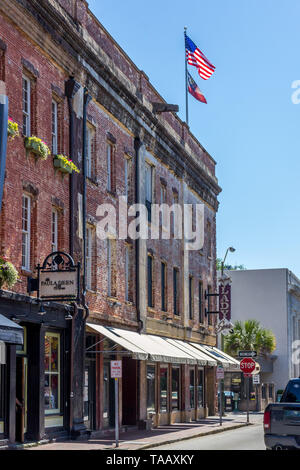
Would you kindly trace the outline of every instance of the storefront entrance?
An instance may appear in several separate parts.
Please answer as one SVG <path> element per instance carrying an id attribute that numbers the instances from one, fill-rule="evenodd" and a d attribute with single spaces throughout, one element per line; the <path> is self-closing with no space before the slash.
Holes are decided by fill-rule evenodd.
<path id="1" fill-rule="evenodd" d="M 91 430 L 95 429 L 95 360 L 86 360 L 84 375 L 84 394 L 83 398 L 84 408 L 84 422 L 87 429 Z"/>
<path id="2" fill-rule="evenodd" d="M 27 358 L 22 356 L 17 355 L 16 360 L 16 441 L 23 443 L 26 430 L 27 426 L 27 377 L 28 375 Z"/>
<path id="3" fill-rule="evenodd" d="M 136 425 L 137 421 L 137 388 L 138 390 L 137 381 L 137 361 L 123 356 L 122 365 L 123 370 L 122 383 L 122 403 L 123 407 L 122 414 L 122 424 L 131 425 Z"/>
<path id="4" fill-rule="evenodd" d="M 110 361 L 104 361 L 103 370 L 103 428 L 114 428 L 115 424 L 115 399 L 114 380 L 110 376 Z"/>

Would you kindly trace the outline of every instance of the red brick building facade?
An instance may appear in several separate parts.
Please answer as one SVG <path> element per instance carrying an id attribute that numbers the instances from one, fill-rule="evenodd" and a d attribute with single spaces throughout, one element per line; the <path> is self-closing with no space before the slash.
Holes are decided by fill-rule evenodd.
<path id="1" fill-rule="evenodd" d="M 22 392 L 25 405 L 21 422 L 16 439 L 41 438 L 45 433 L 80 432 L 86 427 L 97 432 L 112 426 L 113 398 L 109 368 L 109 359 L 123 358 L 123 379 L 120 384 L 120 423 L 126 425 L 144 423 L 152 416 L 155 424 L 178 421 L 188 421 L 215 411 L 215 385 L 213 361 L 188 360 L 185 354 L 166 362 L 146 351 L 149 360 L 137 360 L 125 341 L 114 341 L 116 331 L 127 332 L 210 346 L 216 346 L 215 315 L 205 315 L 205 309 L 216 310 L 214 297 L 205 298 L 205 293 L 216 293 L 216 214 L 220 189 L 215 174 L 215 162 L 175 113 L 153 113 L 153 103 L 164 102 L 144 72 L 140 71 L 89 10 L 87 2 L 80 0 L 34 1 L 3 0 L 0 7 L 0 84 L 9 101 L 9 116 L 19 125 L 20 136 L 8 141 L 3 201 L 1 209 L 0 252 L 14 264 L 20 275 L 10 294 L 4 289 L 0 300 L 5 308 L 11 301 L 10 310 L 20 301 L 23 306 L 18 320 L 27 332 L 27 348 L 37 336 L 41 358 L 49 347 L 61 357 L 48 378 L 41 359 L 38 368 L 41 379 L 37 389 L 42 393 L 44 373 L 49 381 L 49 398 L 33 411 L 30 392 Z M 108 241 L 98 237 L 99 206 L 109 204 L 119 212 L 119 198 L 127 195 L 129 206 L 134 203 L 177 203 L 183 208 L 185 204 L 204 204 L 204 246 L 197 250 L 186 251 L 183 239 L 175 239 L 171 231 L 171 239 L 133 240 L 128 237 L 115 238 L 112 230 Z M 65 316 L 65 304 L 45 304 L 46 314 L 42 324 L 38 315 L 39 303 L 34 292 L 28 295 L 28 278 L 37 276 L 34 269 L 52 251 L 66 251 L 85 267 L 86 288 L 75 319 L 68 321 Z M 24 140 L 25 134 L 42 138 L 52 152 L 45 161 L 25 151 Z M 56 154 L 65 154 L 80 168 L 80 173 L 64 174 L 53 165 Z M 26 380 L 31 376 L 32 356 L 24 350 L 16 371 Z M 0 428 L 0 434 L 13 440 L 14 428 L 11 420 Z M 86 353 L 77 346 L 82 343 L 84 322 L 87 322 Z M 9 346 L 8 356 L 12 365 L 20 355 Z M 31 423 L 27 415 L 34 412 L 40 417 Z M 91 99 L 87 105 L 85 122 L 84 102 L 88 94 Z M 70 341 L 74 364 L 67 354 Z M 82 177 L 85 158 L 87 179 Z M 86 261 L 82 254 L 86 243 Z M 128 376 L 132 382 L 128 389 Z"/>

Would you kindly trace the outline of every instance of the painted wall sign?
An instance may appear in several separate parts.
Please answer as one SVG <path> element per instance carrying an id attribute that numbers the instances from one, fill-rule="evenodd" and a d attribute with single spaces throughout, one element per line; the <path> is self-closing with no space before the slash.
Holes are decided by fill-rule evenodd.
<path id="1" fill-rule="evenodd" d="M 221 283 L 219 286 L 219 319 L 222 320 L 225 318 L 228 320 L 232 319 L 231 318 L 231 288 L 230 284 L 225 284 Z"/>

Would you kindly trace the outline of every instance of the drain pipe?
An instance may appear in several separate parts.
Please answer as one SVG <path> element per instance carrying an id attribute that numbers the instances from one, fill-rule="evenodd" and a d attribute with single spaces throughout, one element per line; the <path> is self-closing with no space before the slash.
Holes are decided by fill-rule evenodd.
<path id="1" fill-rule="evenodd" d="M 143 329 L 143 321 L 141 320 L 140 307 L 140 281 L 139 276 L 140 246 L 140 240 L 138 237 L 135 242 L 136 252 L 135 264 L 136 272 L 136 308 L 137 312 L 138 332 L 140 333 Z M 139 152 L 142 145 L 141 141 L 138 137 L 134 139 L 135 159 L 135 202 L 136 204 L 140 203 L 140 195 L 139 182 L 140 178 L 139 163 L 140 163 L 139 158 Z"/>
<path id="2" fill-rule="evenodd" d="M 80 85 L 72 75 L 65 83 L 65 95 L 68 101 L 69 117 L 69 151 L 70 159 L 74 160 L 75 152 L 74 120 L 73 99 L 75 95 L 80 88 Z M 75 320 L 78 313 L 78 309 L 76 304 L 74 304 L 74 314 L 72 315 L 70 349 L 70 384 L 69 417 L 69 423 L 70 433 L 72 432 L 73 424 L 73 415 L 74 387 L 73 383 L 74 377 L 74 336 Z M 74 252 L 74 191 L 75 183 L 73 173 L 69 177 L 69 230 L 69 253 L 73 258 Z"/>
<path id="3" fill-rule="evenodd" d="M 75 159 L 74 130 L 74 119 L 73 98 L 80 88 L 80 84 L 71 76 L 68 81 L 65 82 L 65 94 L 67 98 L 68 102 L 69 114 L 69 149 L 70 159 L 73 161 L 78 159 Z M 69 183 L 69 213 L 69 252 L 72 257 L 74 256 L 74 192 L 75 184 L 74 177 L 73 173 L 68 177 L 70 178 Z"/>
<path id="4" fill-rule="evenodd" d="M 87 172 L 86 149 L 86 141 L 87 119 L 87 107 L 92 98 L 85 87 L 84 91 L 83 108 L 83 146 L 82 150 L 83 164 L 83 199 L 82 208 L 83 216 L 82 214 L 83 232 L 83 277 L 82 304 L 85 310 L 85 314 L 84 321 L 88 318 L 89 314 L 89 310 L 88 306 L 86 302 L 86 270 L 87 266 L 86 259 L 86 201 L 86 178 Z"/>

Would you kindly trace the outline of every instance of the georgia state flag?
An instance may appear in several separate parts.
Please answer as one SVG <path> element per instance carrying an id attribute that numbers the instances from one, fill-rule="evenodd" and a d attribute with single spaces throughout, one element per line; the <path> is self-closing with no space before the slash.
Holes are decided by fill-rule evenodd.
<path id="1" fill-rule="evenodd" d="M 207 103 L 207 102 L 203 94 L 200 90 L 196 83 L 188 71 L 188 90 L 191 95 L 195 97 L 194 98 L 203 103 Z"/>

